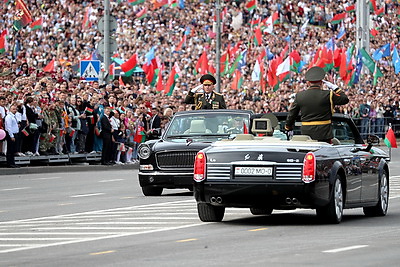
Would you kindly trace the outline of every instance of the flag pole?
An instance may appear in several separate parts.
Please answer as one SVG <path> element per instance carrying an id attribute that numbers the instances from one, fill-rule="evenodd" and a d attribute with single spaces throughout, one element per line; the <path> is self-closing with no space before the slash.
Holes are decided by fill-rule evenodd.
<path id="1" fill-rule="evenodd" d="M 216 52 L 216 78 L 217 82 L 216 86 L 216 90 L 218 93 L 221 92 L 221 79 L 220 70 L 221 44 L 221 16 L 220 18 L 221 12 L 221 0 L 217 0 L 216 3 Z"/>

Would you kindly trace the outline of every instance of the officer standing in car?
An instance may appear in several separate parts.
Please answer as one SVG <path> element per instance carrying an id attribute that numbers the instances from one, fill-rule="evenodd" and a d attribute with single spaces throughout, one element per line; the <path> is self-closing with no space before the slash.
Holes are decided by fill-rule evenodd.
<path id="1" fill-rule="evenodd" d="M 195 104 L 195 110 L 204 109 L 226 109 L 226 104 L 223 95 L 213 90 L 216 83 L 216 79 L 210 74 L 206 74 L 201 77 L 200 81 L 202 85 L 204 92 L 197 92 L 200 86 L 193 89 L 189 92 L 185 99 L 185 104 Z"/>
<path id="2" fill-rule="evenodd" d="M 343 105 L 348 104 L 349 100 L 345 93 L 338 86 L 323 80 L 325 76 L 325 70 L 316 66 L 311 68 L 306 72 L 305 77 L 309 86 L 307 90 L 297 93 L 294 100 L 289 109 L 289 113 L 287 117 L 285 128 L 287 130 L 292 130 L 294 126 L 297 117 L 300 112 L 301 116 L 301 120 L 302 124 L 301 129 L 301 134 L 308 135 L 314 140 L 316 140 L 330 143 L 333 136 L 333 129 L 331 121 L 335 105 Z M 330 90 L 323 90 L 322 85 L 324 82 Z"/>

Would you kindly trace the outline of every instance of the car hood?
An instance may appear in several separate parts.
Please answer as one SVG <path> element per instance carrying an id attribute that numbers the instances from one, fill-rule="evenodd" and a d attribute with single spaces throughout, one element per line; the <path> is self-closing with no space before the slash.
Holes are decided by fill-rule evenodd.
<path id="1" fill-rule="evenodd" d="M 181 141 L 183 142 L 176 142 L 176 140 L 172 141 L 164 140 L 159 140 L 159 141 L 153 144 L 152 150 L 155 152 L 165 151 L 169 151 L 180 150 L 178 151 L 185 150 L 194 150 L 198 151 L 207 147 L 211 145 L 212 144 L 211 140 L 210 142 L 192 142 L 184 140 Z"/>

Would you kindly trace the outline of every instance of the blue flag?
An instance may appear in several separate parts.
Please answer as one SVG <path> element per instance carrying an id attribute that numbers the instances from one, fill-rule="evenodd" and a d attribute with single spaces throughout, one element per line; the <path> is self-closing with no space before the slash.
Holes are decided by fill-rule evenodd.
<path id="1" fill-rule="evenodd" d="M 357 84 L 359 81 L 360 76 L 363 64 L 362 60 L 362 56 L 360 52 L 358 52 L 357 58 L 356 69 L 354 73 L 353 84 Z"/>
<path id="2" fill-rule="evenodd" d="M 395 67 L 395 74 L 398 74 L 400 71 L 400 60 L 397 49 L 395 46 L 392 58 L 394 69 Z"/>
<path id="3" fill-rule="evenodd" d="M 154 46 L 149 50 L 150 51 L 145 54 L 146 62 L 148 63 L 152 62 L 150 61 L 155 58 L 155 46 Z"/>
<path id="4" fill-rule="evenodd" d="M 273 59 L 275 55 L 272 53 L 271 52 L 269 48 L 267 46 L 266 50 L 267 58 L 268 60 L 272 60 Z"/>
<path id="5" fill-rule="evenodd" d="M 345 28 L 346 27 L 342 26 L 339 31 L 338 35 L 336 37 L 337 40 L 341 40 L 345 35 L 346 33 Z"/>
<path id="6" fill-rule="evenodd" d="M 384 45 L 378 49 L 373 53 L 372 58 L 377 61 L 381 59 L 383 57 L 390 56 L 390 43 Z"/>
<path id="7" fill-rule="evenodd" d="M 330 38 L 328 42 L 325 44 L 327 45 L 325 45 L 328 50 L 330 50 L 334 51 L 335 45 L 333 38 Z"/>
<path id="8" fill-rule="evenodd" d="M 179 0 L 179 7 L 180 9 L 184 9 L 185 7 L 185 3 L 184 2 L 186 1 L 182 0 Z"/>
<path id="9" fill-rule="evenodd" d="M 246 60 L 247 50 L 244 50 L 241 54 L 242 56 L 239 62 L 238 61 L 237 69 L 239 69 L 241 71 L 242 68 L 246 66 L 247 62 Z"/>

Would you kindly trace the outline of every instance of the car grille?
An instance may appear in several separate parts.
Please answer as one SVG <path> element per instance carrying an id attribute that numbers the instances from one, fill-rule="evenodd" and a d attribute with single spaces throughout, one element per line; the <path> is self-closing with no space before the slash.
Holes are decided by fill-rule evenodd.
<path id="1" fill-rule="evenodd" d="M 160 169 L 167 168 L 193 168 L 194 166 L 194 162 L 197 151 L 176 151 L 174 152 L 163 152 L 157 153 L 156 158 L 158 166 Z"/>
<path id="2" fill-rule="evenodd" d="M 275 173 L 274 180 L 301 180 L 303 163 L 291 164 L 278 164 L 280 163 L 274 165 Z M 217 180 L 226 179 L 230 179 L 231 169 L 231 163 L 225 164 L 219 164 L 207 163 L 207 179 L 219 179 Z"/>

